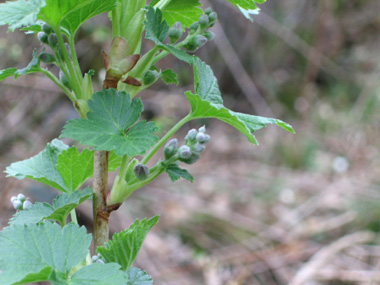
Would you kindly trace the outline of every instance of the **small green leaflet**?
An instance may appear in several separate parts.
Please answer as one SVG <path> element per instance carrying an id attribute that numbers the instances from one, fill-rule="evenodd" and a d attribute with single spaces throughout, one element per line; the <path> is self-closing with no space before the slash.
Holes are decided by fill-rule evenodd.
<path id="1" fill-rule="evenodd" d="M 240 7 L 246 10 L 250 10 L 257 9 L 257 7 L 256 3 L 261 4 L 265 2 L 267 0 L 226 0 L 231 3 L 237 7 L 239 8 Z"/>
<path id="2" fill-rule="evenodd" d="M 24 225 L 7 227 L 0 233 L 0 267 L 2 271 L 0 275 L 0 284 L 5 285 L 9 284 L 35 282 L 49 280 L 50 273 L 53 271 L 61 272 L 68 280 L 68 275 L 71 269 L 85 259 L 88 252 L 88 248 L 91 242 L 91 235 L 87 234 L 86 229 L 75 224 L 70 224 L 62 228 L 57 224 L 48 223 L 44 224 L 23 226 Z"/>
<path id="3" fill-rule="evenodd" d="M 9 25 L 9 30 L 13 31 L 23 26 L 28 26 L 33 24 L 36 22 L 38 13 L 39 13 L 41 7 L 45 5 L 45 0 L 28 0 L 30 1 L 22 0 L 16 1 L 10 1 L 0 4 L 0 25 Z"/>
<path id="4" fill-rule="evenodd" d="M 8 77 L 13 76 L 14 76 L 16 80 L 19 76 L 22 76 L 31 73 L 40 71 L 40 60 L 38 56 L 37 55 L 37 51 L 35 48 L 33 52 L 33 57 L 30 63 L 24 68 L 20 69 L 14 68 L 10 68 L 2 70 L 0 70 L 0 81 L 1 81 Z"/>
<path id="5" fill-rule="evenodd" d="M 165 170 L 166 172 L 170 178 L 172 182 L 174 182 L 181 178 L 183 178 L 191 182 L 195 181 L 194 180 L 194 177 L 186 170 L 185 169 L 181 169 L 177 164 L 171 164 L 167 166 L 166 165 Z"/>
<path id="6" fill-rule="evenodd" d="M 93 263 L 93 264 L 83 267 L 73 274 L 70 278 L 65 284 L 72 285 L 95 285 L 118 284 L 129 284 L 127 275 L 122 271 L 120 269 L 120 265 L 115 263 L 101 264 L 97 263 Z M 62 284 L 61 282 L 56 284 Z"/>
<path id="7" fill-rule="evenodd" d="M 93 98 L 88 103 L 90 110 L 87 115 L 87 119 L 77 119 L 69 121 L 62 132 L 61 137 L 67 137 L 79 141 L 85 145 L 92 146 L 97 150 L 115 151 L 115 154 L 121 156 L 126 155 L 131 156 L 142 155 L 159 139 L 153 133 L 158 130 L 154 123 L 142 121 L 135 123 L 139 118 L 143 109 L 140 98 L 132 100 L 129 94 L 122 92 L 118 92 L 114 89 L 107 89 L 93 94 Z"/>
<path id="8" fill-rule="evenodd" d="M 69 214 L 71 210 L 75 209 L 78 206 L 83 202 L 88 199 L 92 196 L 92 188 L 86 188 L 83 190 L 78 190 L 70 194 L 64 193 L 56 197 L 53 201 L 52 205 L 45 203 L 36 202 L 36 203 L 32 205 L 30 209 L 19 211 L 12 217 L 10 221 L 10 225 L 21 225 L 34 224 L 39 223 L 44 220 L 57 220 L 62 225 L 64 225 Z"/>
<path id="9" fill-rule="evenodd" d="M 191 64 L 193 56 L 189 55 L 183 50 L 177 48 L 171 45 L 164 44 L 162 41 L 167 37 L 168 33 L 169 27 L 166 21 L 162 18 L 162 14 L 161 10 L 157 8 L 155 9 L 149 5 L 146 15 L 146 19 L 144 22 L 146 33 L 146 38 L 151 40 L 159 47 L 169 52 L 179 59 L 188 63 Z"/>
<path id="10" fill-rule="evenodd" d="M 166 84 L 178 84 L 178 80 L 177 75 L 172 69 L 166 69 L 160 73 L 160 77 L 164 82 Z"/>
<path id="11" fill-rule="evenodd" d="M 128 284 L 126 285 L 153 285 L 153 281 L 151 276 L 146 273 L 147 272 L 135 267 L 131 267 L 127 272 L 127 274 L 129 278 Z"/>
<path id="12" fill-rule="evenodd" d="M 149 231 L 158 221 L 159 216 L 156 216 L 148 220 L 144 219 L 141 222 L 137 220 L 127 229 L 119 233 L 114 234 L 111 241 L 103 247 L 98 247 L 97 252 L 101 254 L 101 255 L 107 263 L 111 262 L 115 262 L 121 265 L 123 270 L 128 270 L 131 266 L 136 258 L 139 251 L 146 236 Z"/>
<path id="13" fill-rule="evenodd" d="M 264 127 L 268 124 L 275 124 L 289 131 L 294 133 L 294 131 L 290 125 L 279 120 L 234 112 L 224 107 L 217 81 L 210 67 L 203 62 L 195 56 L 193 66 L 194 70 L 195 90 L 195 94 L 189 91 L 188 90 L 185 94 L 190 103 L 192 108 L 191 115 L 193 119 L 202 118 L 216 118 L 225 122 L 236 128 L 246 136 L 251 143 L 257 144 L 257 141 L 252 133 L 259 129 Z"/>
<path id="14" fill-rule="evenodd" d="M 173 0 L 162 9 L 163 17 L 171 27 L 175 22 L 181 22 L 184 27 L 190 27 L 191 24 L 199 20 L 200 17 L 203 13 L 202 9 L 200 9 L 201 3 L 197 0 Z"/>

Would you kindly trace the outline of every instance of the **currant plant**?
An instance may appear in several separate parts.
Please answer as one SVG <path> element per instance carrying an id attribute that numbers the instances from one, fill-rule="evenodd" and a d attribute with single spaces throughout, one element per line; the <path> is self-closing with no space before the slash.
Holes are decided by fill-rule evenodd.
<path id="1" fill-rule="evenodd" d="M 136 220 L 127 230 L 114 234 L 110 241 L 108 223 L 111 212 L 116 210 L 135 191 L 148 184 L 165 172 L 173 182 L 181 178 L 192 181 L 193 177 L 182 165 L 197 163 L 210 139 L 205 127 L 189 130 L 185 138 L 173 138 L 176 132 L 192 119 L 215 118 L 228 123 L 244 134 L 251 143 L 258 144 L 253 133 L 269 124 L 275 124 L 293 133 L 291 126 L 279 120 L 235 112 L 224 107 L 217 81 L 210 67 L 192 53 L 214 38 L 214 33 L 210 29 L 217 20 L 217 14 L 208 8 L 203 10 L 199 0 L 61 0 L 16 0 L 0 4 L 0 24 L 9 26 L 10 32 L 19 29 L 37 37 L 42 45 L 34 49 L 30 63 L 23 69 L 11 68 L 0 70 L 0 81 L 10 76 L 18 77 L 33 73 L 42 73 L 52 80 L 72 102 L 80 117 L 67 122 L 60 137 L 72 139 L 87 147 L 80 152 L 75 146 L 70 147 L 57 138 L 48 143 L 44 150 L 32 158 L 11 164 L 5 171 L 8 176 L 20 179 L 29 178 L 45 184 L 62 192 L 51 204 L 37 202 L 33 204 L 22 194 L 11 198 L 11 202 L 17 211 L 0 234 L 0 284 L 20 284 L 50 280 L 54 284 L 152 284 L 152 278 L 144 271 L 132 266 L 147 233 L 158 221 L 158 215 L 150 219 Z M 140 119 L 144 107 L 139 94 L 160 79 L 167 84 L 177 84 L 177 76 L 172 69 L 161 70 L 155 65 L 163 58 L 171 55 L 189 64 L 194 70 L 194 90 L 184 92 L 192 110 L 159 139 L 156 134 L 158 129 L 154 122 L 147 122 Z M 76 53 L 75 36 L 81 25 L 92 17 L 108 11 L 112 24 L 112 40 L 109 51 L 99 52 L 103 59 L 106 72 L 102 90 L 94 92 L 92 82 L 93 70 L 82 73 Z M 92 238 L 85 228 L 78 225 L 75 208 L 88 199 L 92 199 L 94 214 L 94 255 L 91 256 L 89 248 Z M 257 12 L 257 4 L 266 0 L 227 0 L 249 17 Z M 107 189 L 108 171 L 118 171 L 111 190 Z M 155 45 L 143 55 L 140 48 L 150 40 Z M 93 188 L 83 188 L 84 182 L 93 177 Z M 161 150 L 161 159 L 152 163 L 152 158 Z"/>

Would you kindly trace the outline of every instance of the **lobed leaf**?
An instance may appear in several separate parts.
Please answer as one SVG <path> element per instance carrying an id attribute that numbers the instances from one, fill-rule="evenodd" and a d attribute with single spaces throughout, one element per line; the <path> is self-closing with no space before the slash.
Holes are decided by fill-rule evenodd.
<path id="1" fill-rule="evenodd" d="M 94 93 L 92 100 L 87 103 L 90 109 L 86 119 L 77 119 L 68 122 L 62 132 L 61 137 L 66 137 L 77 140 L 86 145 L 92 146 L 97 150 L 115 151 L 115 154 L 121 156 L 125 155 L 132 156 L 139 154 L 143 154 L 159 139 L 153 133 L 158 130 L 153 122 L 149 122 L 141 121 L 135 124 L 141 114 L 143 107 L 140 98 L 132 100 L 130 96 L 124 92 L 118 92 L 113 88 Z"/>
<path id="2" fill-rule="evenodd" d="M 127 229 L 119 233 L 114 234 L 111 241 L 110 241 L 103 247 L 98 247 L 97 252 L 101 254 L 101 255 L 107 263 L 111 262 L 115 262 L 121 265 L 123 270 L 128 270 L 131 266 L 136 258 L 139 251 L 146 236 L 149 231 L 158 221 L 159 216 L 156 216 L 148 220 L 144 219 L 141 222 L 137 220 Z"/>
<path id="3" fill-rule="evenodd" d="M 24 225 L 40 223 L 44 220 L 57 220 L 62 225 L 64 225 L 70 212 L 77 207 L 86 200 L 92 197 L 92 189 L 88 187 L 83 190 L 78 190 L 70 194 L 64 193 L 56 197 L 53 201 L 52 205 L 45 203 L 37 202 L 32 205 L 31 208 L 25 210 L 19 211 L 12 217 L 9 224 L 12 225 Z"/>
<path id="4" fill-rule="evenodd" d="M 163 17 L 171 27 L 175 22 L 181 22 L 184 27 L 190 27 L 191 24 L 199 20 L 200 17 L 203 13 L 202 9 L 198 8 L 202 5 L 198 0 L 172 0 L 169 4 L 162 9 Z"/>
<path id="5" fill-rule="evenodd" d="M 94 263 L 90 265 L 83 267 L 73 274 L 70 279 L 66 284 L 75 285 L 94 285 L 117 284 L 128 284 L 128 277 L 124 272 L 120 270 L 120 265 L 115 263 L 102 264 L 98 263 Z"/>
<path id="6" fill-rule="evenodd" d="M 234 112 L 223 106 L 223 102 L 216 79 L 210 67 L 203 62 L 199 58 L 194 57 L 193 67 L 194 69 L 195 94 L 189 91 L 185 93 L 186 96 L 190 103 L 192 108 L 191 115 L 193 119 L 198 118 L 216 118 L 225 122 L 236 128 L 246 136 L 251 143 L 257 144 L 256 138 L 254 137 L 253 133 L 257 130 L 264 127 L 268 124 L 275 124 L 289 131 L 294 133 L 294 131 L 290 125 L 280 120 L 245 114 Z"/>
<path id="7" fill-rule="evenodd" d="M 186 170 L 181 168 L 176 164 L 171 164 L 167 166 L 166 165 L 165 170 L 169 177 L 172 181 L 173 182 L 177 181 L 178 179 L 183 178 L 191 182 L 195 181 L 194 180 L 194 177 Z"/>
<path id="8" fill-rule="evenodd" d="M 91 242 L 91 235 L 86 233 L 86 229 L 75 224 L 70 224 L 62 228 L 57 224 L 47 223 L 45 224 L 24 226 L 18 225 L 7 227 L 0 233 L 0 267 L 2 271 L 0 274 L 0 284 L 4 285 L 18 283 L 36 282 L 48 280 L 51 272 L 56 271 L 68 279 L 68 275 L 71 269 L 85 259 L 88 252 L 88 248 Z"/>
<path id="9" fill-rule="evenodd" d="M 160 73 L 160 77 L 164 82 L 166 84 L 178 84 L 178 78 L 176 73 L 171 69 L 166 69 Z"/>
<path id="10" fill-rule="evenodd" d="M 135 267 L 131 267 L 127 272 L 128 278 L 129 279 L 127 285 L 152 285 L 153 283 L 152 277 L 146 273 L 147 272 Z"/>

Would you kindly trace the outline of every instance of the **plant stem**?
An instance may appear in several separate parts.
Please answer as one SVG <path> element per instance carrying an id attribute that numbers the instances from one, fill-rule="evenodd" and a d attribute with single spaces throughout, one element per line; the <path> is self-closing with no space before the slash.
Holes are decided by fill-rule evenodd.
<path id="1" fill-rule="evenodd" d="M 75 102 L 76 100 L 76 98 L 74 94 L 65 86 L 64 86 L 56 76 L 46 69 L 41 68 L 40 72 L 44 74 L 52 80 L 56 85 L 62 89 L 72 102 Z"/>
<path id="2" fill-rule="evenodd" d="M 71 218 L 71 221 L 76 224 L 78 224 L 77 216 L 76 215 L 75 209 L 71 210 L 70 214 Z"/>
<path id="3" fill-rule="evenodd" d="M 109 234 L 109 216 L 110 214 L 107 210 L 106 206 L 107 189 L 108 167 L 108 158 L 109 152 L 105 151 L 95 151 L 94 158 L 94 173 L 93 190 L 94 194 L 93 199 L 94 229 L 94 248 L 101 246 L 108 242 Z"/>
<path id="4" fill-rule="evenodd" d="M 146 164 L 162 146 L 166 143 L 168 139 L 186 123 L 191 120 L 193 119 L 189 113 L 187 116 L 182 119 L 168 131 L 152 149 L 142 160 L 141 162 L 142 164 Z"/>

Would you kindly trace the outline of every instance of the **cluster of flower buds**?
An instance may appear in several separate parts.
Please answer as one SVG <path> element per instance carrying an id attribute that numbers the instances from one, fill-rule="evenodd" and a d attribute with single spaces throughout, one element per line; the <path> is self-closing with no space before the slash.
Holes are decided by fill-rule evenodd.
<path id="1" fill-rule="evenodd" d="M 168 142 L 165 147 L 164 150 L 165 159 L 167 160 L 172 158 L 178 153 L 177 159 L 188 164 L 192 164 L 199 160 L 201 154 L 206 148 L 206 144 L 210 139 L 210 135 L 206 134 L 206 130 L 205 125 L 197 130 L 192 128 L 187 134 L 185 138 L 185 145 L 179 146 L 177 139 L 173 139 Z"/>
<path id="2" fill-rule="evenodd" d="M 93 256 L 92 255 L 91 261 L 92 259 L 92 263 L 99 263 L 103 264 L 105 263 L 101 256 L 98 254 Z"/>
<path id="3" fill-rule="evenodd" d="M 194 23 L 190 26 L 190 34 L 189 38 L 187 42 L 184 46 L 184 48 L 190 51 L 194 51 L 201 47 L 208 41 L 212 40 L 214 37 L 214 33 L 208 30 L 210 28 L 215 25 L 217 19 L 217 15 L 215 11 L 214 13 L 210 8 L 205 9 L 205 14 L 201 15 L 198 21 Z"/>
<path id="4" fill-rule="evenodd" d="M 26 197 L 22 194 L 21 193 L 16 196 L 11 197 L 11 202 L 14 208 L 14 209 L 19 210 L 24 210 L 29 209 L 32 205 L 32 203 L 26 199 Z"/>

